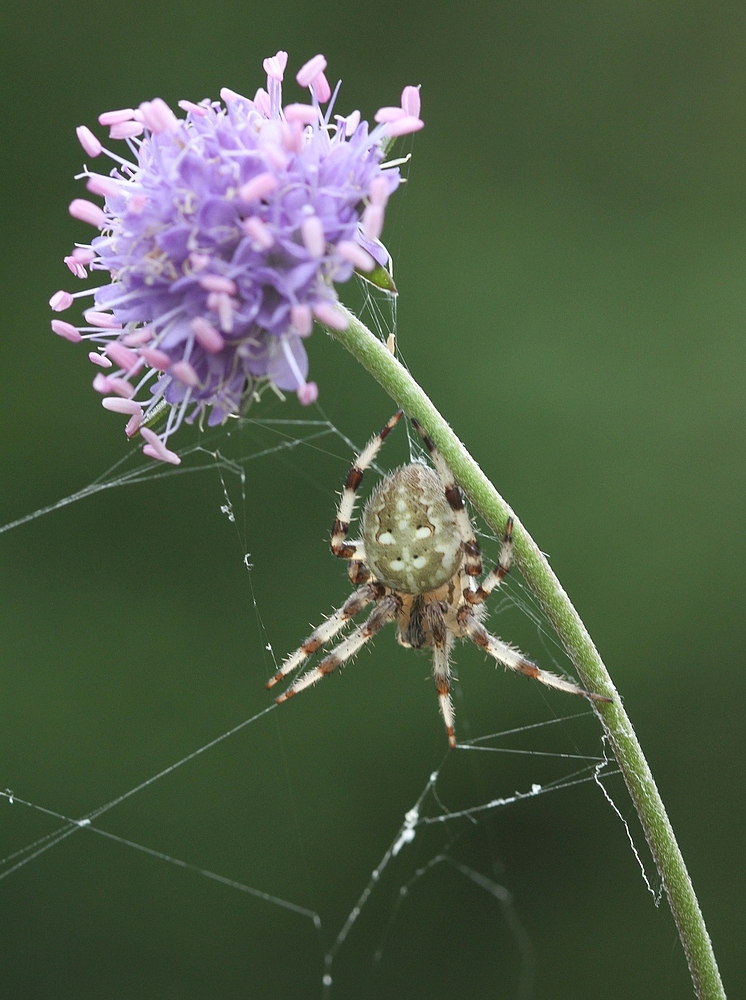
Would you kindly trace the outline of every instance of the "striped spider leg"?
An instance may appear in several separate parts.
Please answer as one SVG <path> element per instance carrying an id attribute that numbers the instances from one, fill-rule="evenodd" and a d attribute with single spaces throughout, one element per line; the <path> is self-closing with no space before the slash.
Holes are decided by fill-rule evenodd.
<path id="1" fill-rule="evenodd" d="M 485 599 L 500 585 L 511 567 L 513 520 L 509 520 L 496 566 L 478 583 L 483 570 L 480 548 L 460 491 L 446 461 L 418 423 L 412 420 L 430 455 L 434 469 L 421 462 L 411 462 L 392 471 L 377 484 L 363 510 L 360 540 L 346 539 L 364 473 L 403 414 L 399 410 L 356 458 L 345 482 L 331 536 L 332 554 L 349 561 L 349 577 L 358 589 L 286 659 L 267 687 L 273 686 L 338 636 L 364 608 L 374 605 L 366 620 L 341 641 L 315 666 L 302 673 L 276 701 L 282 702 L 312 685 L 350 659 L 389 622 L 397 622 L 397 640 L 403 647 L 432 650 L 433 676 L 450 745 L 455 748 L 454 712 L 450 696 L 450 653 L 456 640 L 470 640 L 503 666 L 531 677 L 548 686 L 594 700 L 610 700 L 589 692 L 566 679 L 540 669 L 509 644 L 488 632 L 482 624 Z"/>
<path id="2" fill-rule="evenodd" d="M 456 628 L 447 620 L 448 626 L 460 639 L 468 638 L 505 667 L 535 679 L 549 687 L 584 697 L 593 701 L 611 702 L 610 698 L 587 691 L 571 681 L 540 668 L 512 646 L 487 631 L 481 623 L 483 601 L 501 584 L 510 569 L 513 552 L 513 517 L 508 519 L 497 562 L 477 587 L 473 579 L 482 572 L 481 551 L 459 490 L 449 467 L 419 423 L 413 419 L 413 424 L 427 447 L 436 470 L 442 482 L 446 496 L 454 510 L 464 546 L 464 559 L 463 572 L 468 578 L 468 585 L 463 587 L 461 593 L 462 602 L 455 610 Z"/>
<path id="3" fill-rule="evenodd" d="M 357 494 L 365 471 L 375 459 L 384 441 L 403 415 L 400 409 L 369 442 L 355 460 L 346 478 L 331 535 L 331 550 L 336 557 L 350 560 L 349 573 L 352 582 L 360 585 L 350 598 L 322 625 L 315 629 L 296 651 L 287 657 L 277 672 L 266 685 L 270 688 L 300 666 L 310 656 L 336 636 L 361 611 L 372 602 L 378 602 L 389 595 L 387 588 L 371 578 L 370 572 L 365 565 L 363 542 L 346 540 L 355 506 Z M 365 624 L 359 628 L 314 670 L 298 678 L 277 701 L 283 701 L 320 679 L 351 656 L 390 619 L 384 616 L 383 620 L 374 612 Z"/>

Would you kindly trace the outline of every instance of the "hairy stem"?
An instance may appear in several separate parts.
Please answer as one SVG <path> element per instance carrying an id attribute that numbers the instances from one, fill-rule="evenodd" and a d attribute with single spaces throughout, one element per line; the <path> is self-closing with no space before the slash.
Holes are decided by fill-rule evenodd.
<path id="1" fill-rule="evenodd" d="M 678 844 L 651 772 L 621 700 L 587 630 L 543 554 L 515 514 L 494 487 L 422 389 L 376 336 L 352 313 L 344 311 L 350 325 L 344 331 L 328 329 L 329 334 L 350 351 L 406 413 L 420 421 L 445 458 L 469 500 L 496 534 L 501 535 L 510 516 L 515 520 L 513 533 L 515 562 L 546 613 L 587 689 L 613 698 L 611 703 L 594 703 L 630 793 L 667 894 L 699 1000 L 724 1000 L 725 994 L 705 923 Z"/>

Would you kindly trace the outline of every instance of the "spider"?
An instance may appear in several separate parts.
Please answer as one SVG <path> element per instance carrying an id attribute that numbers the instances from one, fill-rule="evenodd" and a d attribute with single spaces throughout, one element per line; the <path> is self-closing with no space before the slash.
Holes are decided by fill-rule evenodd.
<path id="1" fill-rule="evenodd" d="M 450 653 L 455 639 L 469 639 L 507 668 L 533 678 L 550 687 L 598 701 L 611 700 L 585 690 L 570 681 L 539 668 L 508 643 L 490 634 L 483 626 L 484 602 L 509 572 L 512 556 L 512 518 L 508 521 L 496 566 L 478 583 L 482 568 L 480 548 L 460 491 L 445 460 L 416 420 L 411 420 L 429 452 L 435 471 L 423 463 L 409 463 L 388 474 L 375 488 L 363 510 L 361 540 L 347 541 L 347 535 L 364 471 L 371 465 L 384 441 L 403 415 L 400 409 L 355 459 L 345 483 L 331 535 L 331 550 L 336 557 L 349 560 L 349 578 L 358 589 L 288 657 L 266 687 L 272 687 L 333 639 L 368 605 L 375 604 L 370 616 L 326 655 L 316 666 L 301 674 L 277 700 L 279 704 L 319 681 L 349 660 L 390 621 L 398 622 L 397 641 L 406 648 L 432 648 L 433 676 L 450 745 L 455 748 L 454 712 L 450 696 Z"/>

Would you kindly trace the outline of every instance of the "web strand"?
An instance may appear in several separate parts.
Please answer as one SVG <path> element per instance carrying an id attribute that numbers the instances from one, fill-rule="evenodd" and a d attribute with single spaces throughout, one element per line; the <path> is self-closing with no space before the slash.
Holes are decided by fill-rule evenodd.
<path id="1" fill-rule="evenodd" d="M 629 829 L 604 785 L 617 771 L 602 752 L 589 754 L 575 747 L 553 751 L 498 745 L 497 741 L 593 715 L 586 711 L 480 735 L 459 745 L 429 777 L 359 894 L 324 956 L 322 988 L 325 996 L 331 994 L 334 963 L 396 860 L 397 870 L 405 873 L 374 957 L 381 960 L 387 935 L 408 895 L 422 878 L 446 865 L 496 900 L 522 957 L 518 997 L 530 996 L 534 961 L 530 940 L 520 922 L 508 890 L 493 879 L 453 857 L 450 851 L 457 838 L 476 827 L 489 813 L 555 792 L 594 782 L 622 822 L 650 893 L 660 900 L 649 882 Z M 226 454 L 225 431 L 203 433 L 198 444 L 182 452 L 183 464 L 177 467 L 144 463 L 136 447 L 87 487 L 0 527 L 1 534 L 108 490 L 174 476 L 205 474 L 217 477 L 221 494 L 220 509 L 235 529 L 239 557 L 247 570 L 249 598 L 253 607 L 268 678 L 277 667 L 271 636 L 265 625 L 255 592 L 246 503 L 247 468 L 258 460 L 293 455 L 299 448 L 338 460 L 343 470 L 360 448 L 316 407 L 319 419 L 245 419 L 241 426 L 266 438 L 248 445 L 241 437 L 237 457 Z M 0 794 L 9 804 L 20 805 L 58 820 L 60 826 L 0 859 L 0 882 L 82 830 L 308 919 L 319 929 L 322 921 L 317 911 L 137 841 L 102 828 L 97 822 L 102 816 L 256 723 L 276 708 L 274 702 L 77 820 L 7 792 Z M 439 787 L 442 770 L 470 757 L 487 759 L 490 754 L 566 762 L 574 767 L 569 774 L 507 794 L 493 796 L 458 809 L 446 808 Z M 492 615 L 517 606 L 534 627 L 536 635 L 553 666 L 561 672 L 564 656 L 539 608 L 518 579 L 511 576 Z M 308 859 L 283 742 L 278 730 L 284 777 L 290 796 L 295 833 L 311 897 Z M 425 862 L 414 867 L 411 845 L 427 829 L 439 832 L 441 842 Z M 385 333 L 393 333 L 396 319 L 371 295 L 366 304 Z M 419 438 L 411 440 L 412 455 L 421 456 Z M 487 547 L 499 545 L 496 539 L 481 533 Z M 319 563 L 325 556 L 319 545 Z"/>

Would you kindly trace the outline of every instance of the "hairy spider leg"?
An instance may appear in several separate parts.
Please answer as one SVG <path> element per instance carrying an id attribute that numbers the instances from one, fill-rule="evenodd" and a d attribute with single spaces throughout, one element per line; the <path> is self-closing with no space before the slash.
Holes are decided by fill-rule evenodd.
<path id="1" fill-rule="evenodd" d="M 464 571 L 471 578 L 481 575 L 482 570 L 481 551 L 470 520 L 465 508 L 461 492 L 448 465 L 429 436 L 416 419 L 412 418 L 412 423 L 426 446 L 436 471 L 443 485 L 446 498 L 454 513 L 464 548 Z"/>
<path id="2" fill-rule="evenodd" d="M 512 532 L 514 522 L 512 516 L 508 521 L 499 554 L 497 563 L 475 590 L 466 590 L 463 595 L 470 604 L 481 604 L 502 581 L 508 573 L 512 562 L 513 552 Z"/>
<path id="3" fill-rule="evenodd" d="M 359 587 L 346 601 L 342 607 L 338 609 L 321 625 L 315 629 L 299 648 L 285 659 L 277 673 L 265 685 L 270 688 L 299 666 L 311 655 L 336 635 L 367 605 L 382 598 L 386 592 L 384 586 L 376 582 L 372 582 Z"/>
<path id="4" fill-rule="evenodd" d="M 368 618 L 345 639 L 341 642 L 315 667 L 305 672 L 281 695 L 276 700 L 279 704 L 317 682 L 342 665 L 356 653 L 368 642 L 389 622 L 396 618 L 401 606 L 401 600 L 394 595 L 389 594 L 380 599 Z"/>
<path id="5" fill-rule="evenodd" d="M 611 698 L 590 692 L 568 680 L 541 669 L 508 644 L 489 633 L 479 621 L 473 609 L 468 605 L 464 605 L 458 611 L 457 620 L 465 635 L 497 661 L 510 669 L 539 681 L 549 687 L 584 697 L 592 701 L 611 702 Z"/>
<path id="6" fill-rule="evenodd" d="M 448 630 L 440 603 L 435 601 L 429 601 L 425 607 L 425 614 L 432 637 L 433 653 L 433 674 L 438 695 L 441 713 L 446 727 L 449 743 L 452 749 L 456 747 L 454 723 L 454 711 L 450 693 L 450 652 L 454 640 L 452 634 Z"/>
<path id="7" fill-rule="evenodd" d="M 346 542 L 346 536 L 355 506 L 357 493 L 365 471 L 374 460 L 385 439 L 401 418 L 403 411 L 399 410 L 386 424 L 379 433 L 372 438 L 355 460 L 346 479 L 331 536 L 331 550 L 336 557 L 363 562 L 365 558 L 362 542 L 358 541 Z"/>

